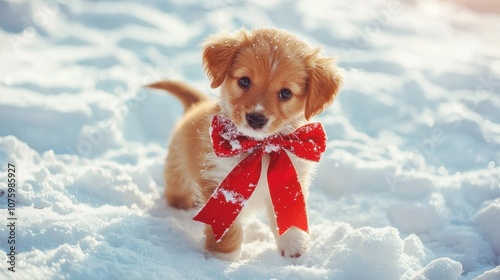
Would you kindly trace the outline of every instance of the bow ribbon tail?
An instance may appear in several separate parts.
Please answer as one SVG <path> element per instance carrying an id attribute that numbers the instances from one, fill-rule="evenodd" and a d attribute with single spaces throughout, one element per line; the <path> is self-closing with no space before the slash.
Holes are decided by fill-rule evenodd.
<path id="1" fill-rule="evenodd" d="M 272 202 L 274 208 L 278 231 L 280 236 L 286 232 L 290 227 L 294 226 L 308 233 L 308 225 L 305 200 L 300 183 L 298 180 L 298 176 L 291 160 L 285 151 L 282 150 L 272 155 L 268 170 L 268 175 L 269 190 Z"/>
<path id="2" fill-rule="evenodd" d="M 216 241 L 220 242 L 225 234 L 234 222 L 255 189 L 260 178 L 262 162 L 262 153 L 253 153 L 240 162 L 219 185 L 202 209 L 196 215 L 193 220 L 205 223 L 211 225 Z"/>

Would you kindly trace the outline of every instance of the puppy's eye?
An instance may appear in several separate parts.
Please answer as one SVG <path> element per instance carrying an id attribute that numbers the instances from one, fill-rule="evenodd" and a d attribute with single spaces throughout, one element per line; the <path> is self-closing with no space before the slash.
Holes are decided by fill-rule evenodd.
<path id="1" fill-rule="evenodd" d="M 247 77 L 243 77 L 238 80 L 239 85 L 244 88 L 248 88 L 250 86 L 251 82 L 249 78 Z"/>
<path id="2" fill-rule="evenodd" d="M 291 98 L 292 96 L 292 92 L 288 89 L 285 88 L 283 89 L 279 92 L 279 99 L 282 100 L 287 100 Z"/>

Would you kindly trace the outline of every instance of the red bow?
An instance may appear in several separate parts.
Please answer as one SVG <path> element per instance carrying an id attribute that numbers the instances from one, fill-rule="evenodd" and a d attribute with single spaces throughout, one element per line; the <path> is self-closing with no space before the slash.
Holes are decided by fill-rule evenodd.
<path id="1" fill-rule="evenodd" d="M 291 134 L 285 135 L 275 135 L 259 141 L 242 135 L 231 121 L 221 116 L 214 116 L 210 131 L 214 150 L 218 157 L 232 157 L 246 153 L 250 154 L 238 164 L 221 183 L 204 206 L 193 219 L 211 225 L 217 242 L 219 242 L 235 220 L 255 189 L 260 177 L 263 154 L 270 154 L 270 160 L 267 175 L 270 195 L 275 213 L 279 235 L 283 235 L 292 225 L 308 233 L 308 227 L 305 201 L 296 171 L 288 155 L 284 150 L 288 151 L 301 158 L 318 162 L 322 154 L 326 149 L 326 136 L 321 123 L 311 123 L 301 127 Z"/>

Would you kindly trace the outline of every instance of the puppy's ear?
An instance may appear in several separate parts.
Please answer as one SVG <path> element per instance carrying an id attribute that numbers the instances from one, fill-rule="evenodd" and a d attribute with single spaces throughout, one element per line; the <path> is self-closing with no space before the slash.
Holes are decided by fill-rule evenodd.
<path id="1" fill-rule="evenodd" d="M 312 117 L 322 112 L 326 107 L 332 103 L 343 81 L 340 74 L 334 65 L 334 61 L 332 58 L 324 57 L 319 55 L 320 49 L 315 49 L 309 57 L 309 64 L 306 102 L 305 109 L 305 117 L 308 121 Z"/>
<path id="2" fill-rule="evenodd" d="M 206 39 L 203 45 L 203 64 L 206 72 L 211 81 L 211 88 L 217 88 L 222 84 L 229 69 L 242 42 L 248 33 L 243 28 L 234 33 L 222 32 L 215 34 Z"/>

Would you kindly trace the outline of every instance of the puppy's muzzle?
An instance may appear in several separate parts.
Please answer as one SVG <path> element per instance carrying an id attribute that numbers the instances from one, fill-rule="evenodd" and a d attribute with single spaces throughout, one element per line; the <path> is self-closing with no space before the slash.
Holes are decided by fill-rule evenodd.
<path id="1" fill-rule="evenodd" d="M 257 113 L 247 113 L 246 116 L 246 120 L 249 126 L 254 129 L 260 129 L 264 127 L 267 124 L 268 120 L 264 115 Z"/>

